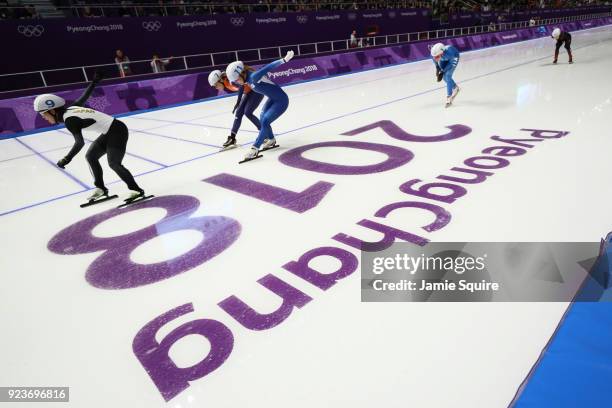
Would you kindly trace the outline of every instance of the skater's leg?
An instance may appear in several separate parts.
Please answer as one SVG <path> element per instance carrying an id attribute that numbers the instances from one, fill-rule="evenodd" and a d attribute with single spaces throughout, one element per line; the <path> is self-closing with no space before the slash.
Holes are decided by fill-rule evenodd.
<path id="1" fill-rule="evenodd" d="M 129 170 L 122 165 L 122 161 L 125 155 L 128 138 L 128 130 L 125 124 L 122 122 L 115 120 L 111 126 L 107 135 L 108 139 L 107 148 L 107 157 L 109 166 L 127 185 L 130 190 L 135 191 L 143 191 L 137 184 Z"/>
<path id="2" fill-rule="evenodd" d="M 258 130 L 262 127 L 259 119 L 254 114 L 254 112 L 258 107 L 263 99 L 263 95 L 255 92 L 251 92 L 246 96 L 250 96 L 246 103 L 245 110 L 245 114 L 250 121 L 255 125 Z"/>
<path id="3" fill-rule="evenodd" d="M 241 125 L 243 116 L 244 116 L 246 103 L 248 102 L 249 95 L 248 94 L 243 97 L 243 98 L 235 113 L 234 120 L 231 131 L 231 135 L 235 137 Z"/>
<path id="4" fill-rule="evenodd" d="M 271 123 L 268 118 L 268 113 L 271 109 L 274 103 L 274 101 L 268 98 L 262 109 L 260 117 L 260 127 L 258 136 L 253 146 L 258 149 L 266 138 L 267 139 L 269 134 L 272 134 L 270 123 Z"/>
<path id="5" fill-rule="evenodd" d="M 444 75 L 444 79 L 447 85 L 447 97 L 449 97 L 452 95 L 453 89 L 457 86 L 453 78 L 454 70 L 455 72 L 455 67 L 450 67 L 449 69 L 445 71 Z"/>
<path id="6" fill-rule="evenodd" d="M 94 177 L 94 184 L 96 187 L 106 191 L 106 187 L 104 186 L 103 175 L 103 171 L 101 166 L 99 160 L 106 152 L 106 148 L 105 135 L 100 135 L 90 146 L 86 154 L 86 159 L 89 165 L 91 172 Z"/>
<path id="7" fill-rule="evenodd" d="M 573 57 L 571 49 L 571 37 L 567 38 L 569 39 L 566 39 L 564 46 L 568 54 L 569 58 L 569 62 L 572 63 L 573 61 Z"/>
<path id="8" fill-rule="evenodd" d="M 259 149 L 264 141 L 264 140 L 268 139 L 273 136 L 271 125 L 270 117 L 271 111 L 269 110 L 261 114 L 260 126 L 260 130 L 257 138 L 253 145 L 255 148 Z"/>
<path id="9" fill-rule="evenodd" d="M 288 106 L 288 101 L 274 101 L 268 100 L 261 115 L 261 127 L 259 135 L 253 146 L 259 149 L 265 139 L 273 139 L 274 135 L 271 126 L 272 123 L 285 112 Z"/>

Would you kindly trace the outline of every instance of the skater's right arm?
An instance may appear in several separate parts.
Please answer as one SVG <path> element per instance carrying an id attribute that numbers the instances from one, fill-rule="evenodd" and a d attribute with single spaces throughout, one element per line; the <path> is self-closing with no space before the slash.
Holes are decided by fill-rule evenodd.
<path id="1" fill-rule="evenodd" d="M 251 74 L 251 78 L 249 82 L 256 83 L 271 70 L 289 61 L 293 58 L 294 52 L 291 50 L 287 52 L 285 57 L 268 64 L 257 71 Z"/>
<path id="2" fill-rule="evenodd" d="M 256 71 L 252 73 L 250 78 L 249 83 L 253 83 L 253 84 L 258 82 L 270 71 L 284 63 L 284 59 L 280 59 L 266 65 L 257 71 Z"/>
<path id="3" fill-rule="evenodd" d="M 83 93 L 76 101 L 71 104 L 71 106 L 78 106 L 82 107 L 87 100 L 90 96 L 94 89 L 97 85 L 102 79 L 102 75 L 97 72 L 95 72 L 92 81 Z"/>
<path id="4" fill-rule="evenodd" d="M 75 142 L 73 146 L 66 156 L 60 160 L 57 164 L 59 167 L 64 168 L 80 151 L 83 147 L 85 143 L 82 134 L 82 129 L 87 127 L 96 122 L 94 119 L 83 119 L 73 116 L 66 119 L 65 124 L 66 128 L 70 131 L 74 138 Z"/>

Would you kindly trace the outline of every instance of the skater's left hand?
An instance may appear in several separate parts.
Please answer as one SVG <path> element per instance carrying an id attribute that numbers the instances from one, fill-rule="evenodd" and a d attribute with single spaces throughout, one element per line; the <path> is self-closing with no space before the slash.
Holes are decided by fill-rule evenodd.
<path id="1" fill-rule="evenodd" d="M 283 60 L 285 63 L 289 61 L 293 58 L 294 54 L 294 52 L 293 50 L 289 50 L 286 55 L 283 59 Z"/>
<path id="2" fill-rule="evenodd" d="M 66 165 L 70 163 L 70 159 L 69 159 L 65 157 L 63 158 L 57 162 L 57 166 L 63 169 L 64 169 Z"/>
<path id="3" fill-rule="evenodd" d="M 436 75 L 437 79 L 437 82 L 439 82 L 443 79 L 444 73 L 441 71 L 437 71 Z"/>

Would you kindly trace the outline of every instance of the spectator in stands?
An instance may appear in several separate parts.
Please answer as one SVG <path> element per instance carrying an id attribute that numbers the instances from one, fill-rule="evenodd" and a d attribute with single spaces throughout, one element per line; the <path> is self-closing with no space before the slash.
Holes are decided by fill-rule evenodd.
<path id="1" fill-rule="evenodd" d="M 121 2 L 121 6 L 122 6 L 119 10 L 120 15 L 124 17 L 127 17 L 132 16 L 132 7 L 129 7 L 133 4 L 131 0 L 122 0 Z"/>
<path id="2" fill-rule="evenodd" d="M 161 59 L 157 53 L 154 53 L 153 56 L 152 60 L 150 63 L 152 70 L 153 73 L 157 73 L 166 72 L 166 65 L 170 64 L 170 60 L 174 57 L 170 57 L 166 59 Z"/>
<path id="3" fill-rule="evenodd" d="M 115 62 L 118 67 L 120 77 L 124 77 L 130 75 L 131 75 L 131 71 L 129 63 L 130 59 L 124 54 L 122 50 L 118 49 L 117 51 L 116 49 Z"/>
<path id="4" fill-rule="evenodd" d="M 38 12 L 34 6 L 30 5 L 26 5 L 25 8 L 26 14 L 25 18 L 29 18 L 34 19 L 41 18 L 40 14 Z"/>
<path id="5" fill-rule="evenodd" d="M 496 26 L 494 22 L 492 21 L 491 21 L 488 27 L 488 30 L 489 32 L 494 31 L 496 30 Z"/>
<path id="6" fill-rule="evenodd" d="M 536 22 L 534 18 L 532 17 L 529 21 L 529 25 L 530 27 L 534 27 L 536 24 Z"/>
<path id="7" fill-rule="evenodd" d="M 8 8 L 8 4 L 9 5 L 7 0 L 0 0 L 0 19 L 9 19 L 13 17 L 13 15 L 11 11 L 12 10 Z"/>
<path id="8" fill-rule="evenodd" d="M 355 48 L 358 46 L 358 42 L 356 30 L 353 30 L 350 36 L 349 45 L 350 48 Z"/>
<path id="9" fill-rule="evenodd" d="M 97 17 L 92 11 L 90 7 L 85 7 L 82 11 L 82 17 L 88 18 Z"/>

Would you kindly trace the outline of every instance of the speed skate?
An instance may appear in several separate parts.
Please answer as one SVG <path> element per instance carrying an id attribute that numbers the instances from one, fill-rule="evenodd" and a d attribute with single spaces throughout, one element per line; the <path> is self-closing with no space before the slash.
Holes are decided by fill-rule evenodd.
<path id="1" fill-rule="evenodd" d="M 93 198 L 86 200 L 88 201 L 80 205 L 80 207 L 83 208 L 87 207 L 107 201 L 117 198 L 118 198 L 118 195 L 111 195 L 105 194 L 103 195 L 102 195 L 98 198 Z"/>
<path id="2" fill-rule="evenodd" d="M 448 97 L 445 106 L 446 108 L 450 107 L 454 101 L 454 100 L 460 91 L 460 89 L 459 87 L 455 87 L 450 97 Z"/>

